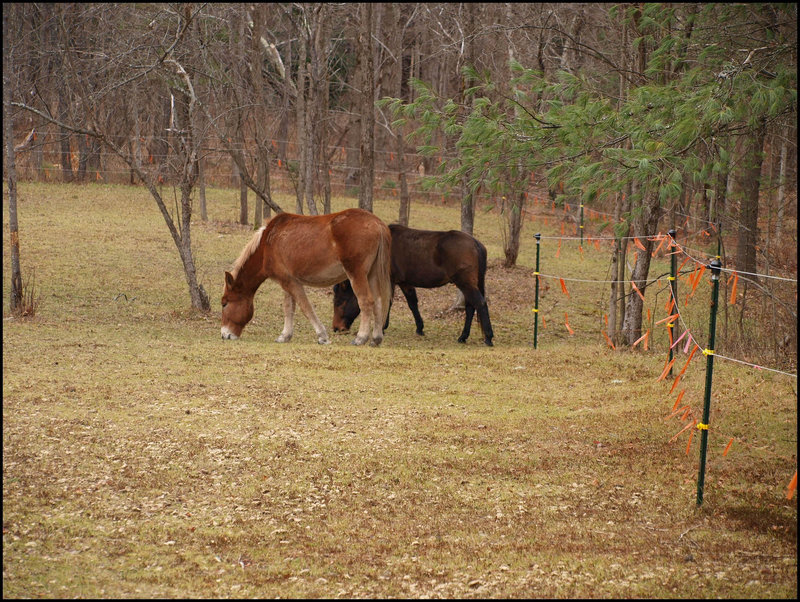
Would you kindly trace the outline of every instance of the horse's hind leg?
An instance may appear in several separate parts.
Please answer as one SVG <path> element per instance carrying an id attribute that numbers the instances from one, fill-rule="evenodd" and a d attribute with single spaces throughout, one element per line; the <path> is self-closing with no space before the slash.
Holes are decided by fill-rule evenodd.
<path id="1" fill-rule="evenodd" d="M 465 342 L 470 332 L 471 323 L 475 312 L 477 312 L 479 322 L 484 335 L 484 343 L 488 346 L 492 346 L 493 332 L 488 312 L 488 306 L 484 297 L 476 288 L 471 290 L 462 290 L 465 297 L 465 304 L 466 312 L 464 330 L 459 338 L 459 342 Z"/>
<path id="2" fill-rule="evenodd" d="M 418 308 L 418 299 L 416 289 L 410 286 L 401 286 L 401 289 L 406 299 L 408 305 L 413 315 L 415 322 L 417 335 L 424 336 L 424 323 Z"/>
<path id="3" fill-rule="evenodd" d="M 484 335 L 484 341 L 487 346 L 493 346 L 493 331 L 488 310 L 488 305 L 484 299 L 483 304 L 477 307 L 478 318 Z"/>
<path id="4" fill-rule="evenodd" d="M 462 343 L 466 342 L 470 334 L 471 330 L 471 326 L 473 319 L 475 311 L 473 304 L 469 302 L 465 302 L 465 320 L 463 329 L 461 334 L 458 339 L 458 342 Z"/>
<path id="5" fill-rule="evenodd" d="M 355 345 L 361 345 L 369 341 L 371 334 L 373 339 L 373 345 L 378 345 L 382 342 L 383 336 L 381 325 L 381 320 L 382 316 L 380 298 L 373 294 L 367 278 L 364 274 L 358 275 L 347 274 L 361 310 L 361 317 L 359 329 L 352 343 Z"/>

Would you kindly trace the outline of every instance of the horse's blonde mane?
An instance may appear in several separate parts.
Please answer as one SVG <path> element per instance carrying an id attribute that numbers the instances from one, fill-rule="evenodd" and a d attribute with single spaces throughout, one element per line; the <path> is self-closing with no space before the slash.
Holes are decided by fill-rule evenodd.
<path id="1" fill-rule="evenodd" d="M 261 238 L 266 228 L 266 225 L 257 230 L 249 242 L 243 249 L 239 256 L 234 263 L 231 270 L 231 274 L 235 280 L 240 270 L 244 264 L 256 251 L 261 241 Z"/>

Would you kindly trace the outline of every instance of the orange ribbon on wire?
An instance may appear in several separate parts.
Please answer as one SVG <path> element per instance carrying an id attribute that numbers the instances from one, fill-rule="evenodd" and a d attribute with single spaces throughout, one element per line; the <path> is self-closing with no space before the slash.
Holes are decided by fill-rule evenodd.
<path id="1" fill-rule="evenodd" d="M 730 299 L 729 301 L 731 305 L 736 304 L 736 296 L 738 280 L 738 274 L 734 273 L 734 279 L 733 284 L 731 288 Z"/>
<path id="2" fill-rule="evenodd" d="M 676 358 L 672 358 L 671 360 L 668 360 L 662 373 L 658 379 L 656 380 L 660 381 L 664 379 L 675 362 Z"/>

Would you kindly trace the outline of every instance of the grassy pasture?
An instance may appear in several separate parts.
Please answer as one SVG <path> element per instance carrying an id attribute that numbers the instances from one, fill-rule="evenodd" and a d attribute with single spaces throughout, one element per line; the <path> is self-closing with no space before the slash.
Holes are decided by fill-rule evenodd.
<path id="1" fill-rule="evenodd" d="M 298 312 L 294 340 L 285 346 L 274 342 L 282 326 L 280 289 L 268 281 L 256 296 L 256 315 L 239 342 L 221 341 L 218 316 L 222 277 L 253 232 L 235 223 L 237 190 L 210 190 L 208 223 L 194 222 L 192 232 L 200 279 L 213 299 L 211 315 L 192 313 L 180 261 L 160 215 L 146 191 L 132 187 L 25 184 L 20 187 L 19 210 L 23 276 L 33 273 L 42 302 L 35 318 L 22 320 L 8 314 L 10 250 L 3 236 L 3 591 L 5 597 L 545 597 L 793 598 L 797 591 L 797 498 L 787 502 L 785 488 L 796 467 L 797 405 L 792 380 L 721 361 L 716 363 L 704 506 L 695 507 L 699 437 L 686 455 L 687 433 L 669 443 L 685 423 L 667 418 L 675 401 L 668 382 L 656 382 L 665 360 L 663 327 L 655 328 L 650 352 L 609 351 L 599 333 L 608 287 L 571 282 L 567 298 L 556 280 L 543 292 L 539 348 L 532 349 L 533 233 L 558 234 L 558 222 L 526 224 L 519 267 L 504 270 L 499 216 L 489 212 L 477 215 L 476 234 L 489 249 L 488 284 L 496 347 L 484 348 L 477 324 L 466 346 L 457 343 L 462 317 L 446 313 L 456 289 L 419 290 L 427 337 L 417 337 L 405 301 L 398 295 L 384 343 L 380 348 L 352 347 L 352 334 L 332 335 L 332 345 L 318 346 L 306 318 Z M 604 279 L 609 255 L 588 247 L 584 255 L 546 240 L 541 273 Z M 414 204 L 411 225 L 436 229 L 459 228 L 458 208 Z M 695 359 L 683 379 L 684 402 L 701 410 L 704 378 L 703 361 Z M 687 314 L 701 331 L 707 319 L 708 287 L 702 284 Z M 309 296 L 330 330 L 331 293 L 315 289 Z M 394 201 L 377 201 L 376 214 L 390 222 L 396 213 Z M 664 293 L 653 299 L 648 291 L 648 307 L 663 318 Z M 355 199 L 335 199 L 335 210 L 355 205 Z M 721 454 L 730 437 L 737 438 L 727 456 Z M 4 234 L 8 232 L 7 202 L 4 198 Z M 566 332 L 564 312 L 576 335 Z M 653 273 L 667 271 L 662 258 Z"/>

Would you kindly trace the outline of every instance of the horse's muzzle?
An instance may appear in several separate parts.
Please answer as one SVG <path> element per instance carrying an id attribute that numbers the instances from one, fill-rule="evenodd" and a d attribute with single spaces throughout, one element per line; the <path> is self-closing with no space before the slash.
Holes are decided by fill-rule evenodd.
<path id="1" fill-rule="evenodd" d="M 231 332 L 227 327 L 223 326 L 221 329 L 221 335 L 223 340 L 237 340 L 239 337 Z"/>

